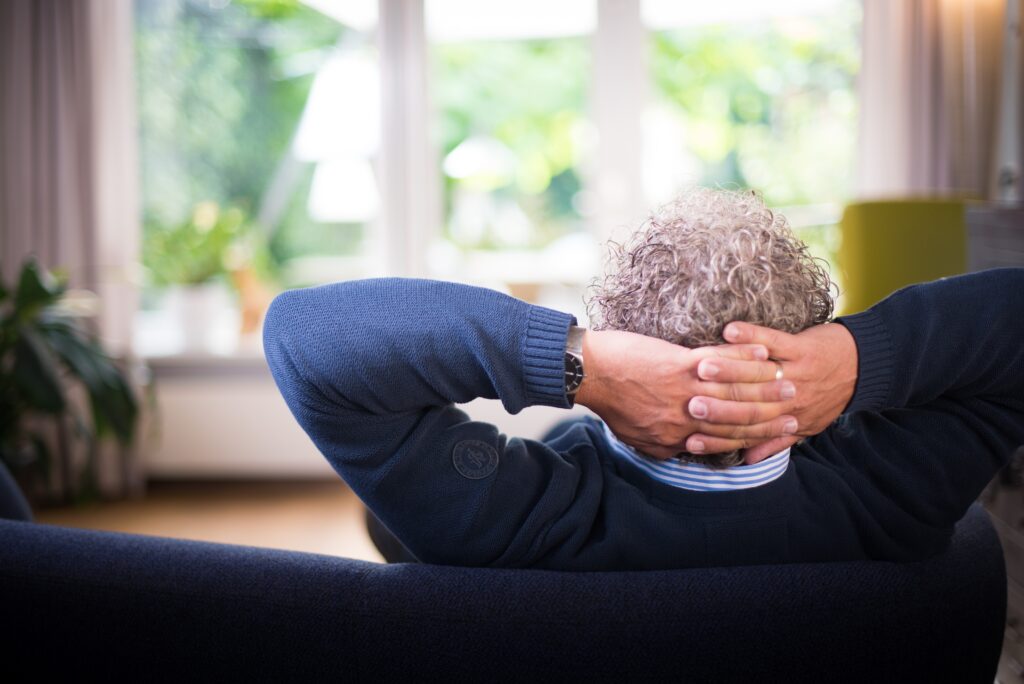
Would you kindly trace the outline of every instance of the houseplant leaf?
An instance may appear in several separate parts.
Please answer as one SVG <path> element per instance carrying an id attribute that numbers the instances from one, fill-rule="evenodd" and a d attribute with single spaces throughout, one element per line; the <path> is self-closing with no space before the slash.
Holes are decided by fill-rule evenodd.
<path id="1" fill-rule="evenodd" d="M 49 274 L 40 270 L 34 260 L 29 260 L 23 266 L 14 297 L 15 316 L 21 321 L 31 320 L 45 307 L 55 302 L 63 291 L 63 286 Z"/>
<path id="2" fill-rule="evenodd" d="M 49 322 L 40 327 L 54 351 L 64 362 L 70 372 L 82 382 L 89 396 L 97 434 L 102 434 L 108 427 L 123 444 L 129 442 L 133 435 L 137 412 L 137 402 L 123 375 L 97 344 L 85 338 L 72 326 L 63 322 Z"/>
<path id="3" fill-rule="evenodd" d="M 52 355 L 34 330 L 23 325 L 19 327 L 19 335 L 14 345 L 14 363 L 11 372 L 13 382 L 27 402 L 30 408 L 44 413 L 57 414 L 64 410 L 66 404 L 61 386 L 57 368 Z"/>

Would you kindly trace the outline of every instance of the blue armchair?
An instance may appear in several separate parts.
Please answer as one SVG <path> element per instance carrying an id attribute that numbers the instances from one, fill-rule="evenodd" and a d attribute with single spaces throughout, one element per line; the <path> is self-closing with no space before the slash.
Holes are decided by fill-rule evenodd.
<path id="1" fill-rule="evenodd" d="M 624 573 L 473 569 L 404 563 L 387 565 L 309 554 L 34 524 L 8 473 L 0 468 L 0 548 L 0 662 L 7 676 L 19 670 L 37 680 L 49 675 L 113 680 L 396 681 L 488 681 L 887 682 L 993 682 L 1002 637 L 1006 592 L 1002 550 L 986 514 L 976 505 L 959 524 L 952 544 L 943 555 L 921 563 L 864 562 Z"/>

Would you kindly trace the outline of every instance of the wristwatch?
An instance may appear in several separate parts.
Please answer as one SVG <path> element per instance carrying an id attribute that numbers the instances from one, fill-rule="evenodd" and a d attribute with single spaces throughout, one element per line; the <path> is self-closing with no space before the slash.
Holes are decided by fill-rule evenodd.
<path id="1" fill-rule="evenodd" d="M 565 390 L 570 406 L 574 405 L 575 396 L 585 376 L 582 343 L 586 329 L 578 326 L 569 326 L 565 354 Z"/>

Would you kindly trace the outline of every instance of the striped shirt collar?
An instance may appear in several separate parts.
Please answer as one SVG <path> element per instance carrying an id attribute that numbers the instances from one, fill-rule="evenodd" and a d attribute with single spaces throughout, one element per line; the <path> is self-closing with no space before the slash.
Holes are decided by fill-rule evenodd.
<path id="1" fill-rule="evenodd" d="M 641 454 L 618 439 L 607 426 L 603 424 L 606 436 L 614 453 L 620 457 L 638 466 L 653 478 L 668 485 L 692 491 L 728 491 L 758 487 L 778 479 L 786 472 L 790 458 L 790 448 L 786 449 L 754 465 L 745 465 L 724 469 L 713 469 L 697 463 L 655 459 Z"/>

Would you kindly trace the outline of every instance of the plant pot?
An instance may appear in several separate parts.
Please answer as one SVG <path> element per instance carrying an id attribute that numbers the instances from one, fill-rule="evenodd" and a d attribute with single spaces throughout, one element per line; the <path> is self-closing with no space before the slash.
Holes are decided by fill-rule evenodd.
<path id="1" fill-rule="evenodd" d="M 202 285 L 173 286 L 167 291 L 165 305 L 179 333 L 180 347 L 184 353 L 231 353 L 238 345 L 238 313 L 232 294 L 223 283 L 207 283 Z"/>

